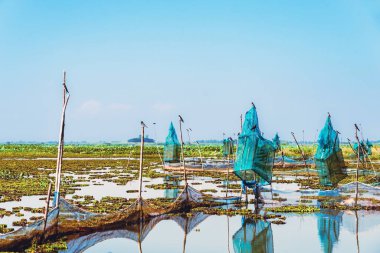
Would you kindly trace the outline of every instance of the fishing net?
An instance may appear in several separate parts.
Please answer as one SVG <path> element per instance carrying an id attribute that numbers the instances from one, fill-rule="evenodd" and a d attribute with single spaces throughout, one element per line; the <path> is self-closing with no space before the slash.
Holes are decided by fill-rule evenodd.
<path id="1" fill-rule="evenodd" d="M 270 222 L 262 220 L 255 220 L 250 218 L 246 219 L 243 217 L 242 223 L 242 227 L 232 236 L 234 252 L 237 253 L 249 253 L 253 252 L 268 253 L 274 253 L 273 240 L 273 236 Z"/>
<path id="2" fill-rule="evenodd" d="M 316 214 L 317 215 L 318 233 L 321 245 L 323 252 L 328 253 L 332 253 L 334 245 L 339 241 L 340 228 L 342 223 L 342 219 L 343 213 L 339 211 L 333 210 L 324 210 Z"/>
<path id="3" fill-rule="evenodd" d="M 194 188 L 187 184 L 186 184 L 184 188 L 175 201 L 171 205 L 168 209 L 168 213 L 171 213 L 187 211 L 193 208 L 199 207 L 212 206 L 219 206 L 228 202 L 229 200 L 234 201 L 238 201 L 237 197 L 214 197 L 200 192 Z"/>
<path id="4" fill-rule="evenodd" d="M 272 140 L 275 150 L 275 152 L 277 152 L 281 150 L 281 144 L 280 139 L 278 134 L 277 132 L 275 136 Z"/>
<path id="5" fill-rule="evenodd" d="M 372 155 L 372 149 L 373 145 L 367 138 L 367 140 L 366 142 L 362 141 L 360 143 L 360 148 L 358 144 L 359 143 L 355 143 L 354 145 L 354 149 L 356 152 L 357 155 L 359 153 L 360 158 L 362 159 L 367 156 Z"/>
<path id="6" fill-rule="evenodd" d="M 359 182 L 351 182 L 340 186 L 337 188 L 340 192 L 345 193 L 354 193 L 356 189 L 357 187 L 359 191 L 360 192 L 370 194 L 375 196 L 379 196 L 380 194 L 380 187 L 376 186 L 372 186 L 372 185 Z"/>
<path id="7" fill-rule="evenodd" d="M 173 123 L 171 123 L 169 128 L 169 132 L 165 142 L 164 149 L 164 162 L 174 163 L 180 161 L 180 143 L 177 136 Z"/>
<path id="8" fill-rule="evenodd" d="M 331 118 L 329 115 L 324 126 L 319 135 L 317 152 L 314 157 L 320 180 L 320 184 L 324 186 L 334 186 L 340 181 L 347 176 L 343 169 L 345 166 L 341 148 L 340 149 L 339 143 L 338 132 L 334 130 L 331 122 Z"/>
<path id="9" fill-rule="evenodd" d="M 237 157 L 234 168 L 234 173 L 244 182 L 252 181 L 256 180 L 256 173 L 262 180 L 262 182 L 271 183 L 272 179 L 272 171 L 274 160 L 275 148 L 273 142 L 265 139 L 262 136 L 259 127 L 257 113 L 255 107 L 252 107 L 246 114 L 242 132 L 239 136 L 238 144 Z"/>
<path id="10" fill-rule="evenodd" d="M 4 251 L 5 250 L 11 249 L 13 250 L 21 248 L 20 241 L 25 243 L 31 242 L 33 238 L 41 236 L 44 234 L 48 234 L 51 229 L 57 224 L 58 219 L 59 209 L 54 207 L 47 215 L 46 227 L 43 219 L 38 220 L 35 222 L 12 232 L 0 235 L 0 249 Z M 45 226 L 45 231 L 43 230 Z"/>
<path id="11" fill-rule="evenodd" d="M 228 138 L 223 140 L 223 156 L 226 157 L 233 154 L 234 152 L 234 147 L 233 140 L 230 138 Z"/>

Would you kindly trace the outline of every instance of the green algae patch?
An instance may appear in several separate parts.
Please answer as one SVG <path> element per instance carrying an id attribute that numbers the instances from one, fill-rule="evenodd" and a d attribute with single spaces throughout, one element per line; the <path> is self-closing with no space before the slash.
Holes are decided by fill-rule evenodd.
<path id="1" fill-rule="evenodd" d="M 313 206 L 298 205 L 296 206 L 287 206 L 275 207 L 265 208 L 265 210 L 269 212 L 280 213 L 308 213 L 319 212 L 320 210 L 321 209 Z"/>

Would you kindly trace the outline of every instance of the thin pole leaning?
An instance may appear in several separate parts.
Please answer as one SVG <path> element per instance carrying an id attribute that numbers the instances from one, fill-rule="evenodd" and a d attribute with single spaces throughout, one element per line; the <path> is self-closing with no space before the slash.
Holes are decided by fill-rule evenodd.
<path id="1" fill-rule="evenodd" d="M 180 132 L 181 144 L 181 148 L 182 164 L 184 174 L 185 186 L 186 188 L 188 184 L 187 181 L 187 174 L 185 165 L 184 150 L 183 134 L 182 131 L 182 124 L 184 121 L 180 114 L 179 116 L 179 120 Z"/>
<path id="2" fill-rule="evenodd" d="M 200 145 L 198 141 L 196 141 L 197 144 L 200 157 L 201 166 L 202 170 L 204 170 L 203 163 L 203 159 L 201 150 Z"/>
<path id="3" fill-rule="evenodd" d="M 52 187 L 52 183 L 50 182 L 49 184 L 47 196 L 45 209 L 44 212 L 44 218 L 43 233 L 45 233 L 49 211 L 50 198 Z"/>
<path id="4" fill-rule="evenodd" d="M 156 143 L 155 147 L 156 145 L 157 152 L 159 156 L 161 163 L 164 169 L 165 167 L 165 165 L 163 160 L 158 146 L 158 142 L 157 142 Z M 153 123 L 154 126 L 155 136 L 156 141 L 157 141 L 157 135 L 156 127 L 156 123 Z"/>
<path id="5" fill-rule="evenodd" d="M 300 150 L 304 163 L 306 170 L 307 168 L 308 177 L 310 177 L 310 175 L 309 170 L 307 166 L 306 159 L 304 152 L 301 148 L 295 136 L 294 132 L 291 132 L 292 135 L 299 150 Z"/>
<path id="6" fill-rule="evenodd" d="M 70 94 L 67 88 L 66 83 L 66 72 L 64 72 L 63 89 L 63 99 L 64 99 L 62 112 L 61 119 L 60 133 L 59 138 L 58 149 L 58 153 L 56 169 L 55 188 L 54 197 L 54 201 L 55 207 L 58 207 L 59 205 L 60 190 L 61 178 L 62 163 L 64 148 L 64 137 L 65 119 L 65 115 L 67 106 L 70 96 Z"/>
<path id="7" fill-rule="evenodd" d="M 355 197 L 355 206 L 357 206 L 358 196 L 358 186 L 359 170 L 360 154 L 359 148 L 358 148 L 357 157 L 356 175 L 356 180 Z M 361 145 L 358 136 L 358 131 L 360 131 L 357 125 L 355 123 L 355 137 L 358 143 L 358 147 Z"/>
<path id="8" fill-rule="evenodd" d="M 140 154 L 140 158 L 139 175 L 139 199 L 141 203 L 142 197 L 142 175 L 143 169 L 144 147 L 144 134 L 146 125 L 145 125 L 143 121 L 141 121 L 141 139 Z"/>

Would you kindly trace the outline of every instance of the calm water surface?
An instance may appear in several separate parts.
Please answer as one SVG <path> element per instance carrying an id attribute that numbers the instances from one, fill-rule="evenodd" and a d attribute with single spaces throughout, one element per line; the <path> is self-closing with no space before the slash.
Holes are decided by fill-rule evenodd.
<path id="1" fill-rule="evenodd" d="M 159 221 L 152 229 L 148 228 L 151 224 L 141 227 L 141 232 L 115 231 L 111 232 L 94 234 L 67 242 L 69 250 L 60 252 L 139 252 L 139 234 L 141 239 L 141 252 L 165 253 L 170 252 L 192 252 L 196 253 L 203 252 L 278 252 L 308 252 L 312 253 L 327 252 L 342 253 L 353 252 L 374 253 L 379 252 L 380 216 L 375 212 L 360 211 L 356 212 L 346 212 L 328 211 L 314 214 L 298 215 L 292 214 L 287 216 L 286 225 L 277 225 L 264 221 L 255 221 L 239 216 L 232 217 L 199 215 L 194 217 L 174 219 L 166 219 Z"/>

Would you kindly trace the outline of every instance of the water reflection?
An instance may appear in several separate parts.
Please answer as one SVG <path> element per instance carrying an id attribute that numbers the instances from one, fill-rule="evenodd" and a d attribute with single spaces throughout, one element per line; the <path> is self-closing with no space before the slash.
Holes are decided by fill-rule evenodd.
<path id="1" fill-rule="evenodd" d="M 249 218 L 242 217 L 242 226 L 233 236 L 233 247 L 235 253 L 253 253 L 251 252 L 259 253 L 274 253 L 273 240 L 273 236 L 272 232 L 271 223 L 263 220 L 256 220 Z"/>
<path id="2" fill-rule="evenodd" d="M 183 240 L 183 252 L 186 252 L 186 245 L 187 235 L 196 227 L 208 217 L 208 215 L 201 213 L 195 213 L 190 216 L 184 215 L 173 216 L 167 215 L 163 215 L 153 218 L 148 221 L 144 221 L 136 224 L 129 224 L 125 225 L 121 228 L 110 230 L 97 232 L 85 235 L 75 235 L 74 237 L 70 238 L 67 244 L 67 250 L 61 251 L 59 253 L 72 253 L 83 252 L 99 243 L 107 240 L 121 238 L 136 241 L 139 252 L 143 252 L 142 242 L 154 228 L 159 223 L 164 220 L 172 220 L 178 224 L 182 229 L 184 233 Z"/>
<path id="3" fill-rule="evenodd" d="M 317 214 L 318 233 L 322 249 L 324 253 L 332 253 L 334 245 L 338 242 L 339 238 L 341 223 L 342 225 L 342 220 L 343 212 L 335 210 L 324 210 Z"/>

